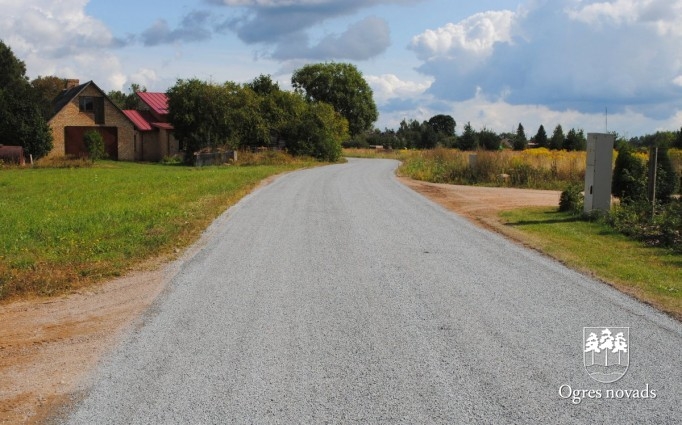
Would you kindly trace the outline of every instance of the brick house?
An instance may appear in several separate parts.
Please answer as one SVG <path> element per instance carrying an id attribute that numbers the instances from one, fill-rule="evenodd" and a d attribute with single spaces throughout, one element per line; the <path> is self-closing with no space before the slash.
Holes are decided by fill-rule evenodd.
<path id="1" fill-rule="evenodd" d="M 83 139 L 84 135 L 91 130 L 96 130 L 103 136 L 105 143 L 105 149 L 110 159 L 119 160 L 135 160 L 137 156 L 135 140 L 135 125 L 122 110 L 117 107 L 95 83 L 91 81 L 80 85 L 78 80 L 67 80 L 67 85 L 65 89 L 53 102 L 53 115 L 48 122 L 52 130 L 54 147 L 48 156 L 86 156 L 87 152 Z"/>
<path id="2" fill-rule="evenodd" d="M 179 155 L 184 153 L 178 141 L 174 136 L 173 127 L 168 121 L 168 101 L 166 93 L 136 92 L 141 104 L 138 110 L 124 110 L 123 112 L 135 125 L 135 159 L 146 161 L 159 161 L 165 157 Z"/>

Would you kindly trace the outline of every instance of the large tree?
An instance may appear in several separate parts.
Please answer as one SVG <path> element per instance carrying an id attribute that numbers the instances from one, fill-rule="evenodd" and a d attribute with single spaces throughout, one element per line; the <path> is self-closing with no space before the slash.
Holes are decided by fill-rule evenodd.
<path id="1" fill-rule="evenodd" d="M 173 123 L 176 138 L 186 147 L 186 159 L 190 161 L 194 152 L 206 147 L 214 147 L 227 144 L 235 129 L 231 126 L 227 119 L 229 109 L 223 87 L 196 79 L 184 80 L 180 79 L 167 91 L 169 111 L 169 120 Z"/>
<path id="2" fill-rule="evenodd" d="M 44 115 L 40 98 L 28 80 L 24 63 L 15 57 L 10 47 L 0 41 L 0 144 L 15 145 L 23 146 L 26 152 L 35 158 L 39 158 L 47 154 L 52 148 L 52 134 Z"/>
<path id="3" fill-rule="evenodd" d="M 124 110 L 137 109 L 140 107 L 140 100 L 136 93 L 141 92 L 146 92 L 147 90 L 145 86 L 141 86 L 137 83 L 132 83 L 130 86 L 127 94 L 119 90 L 111 91 L 106 94 L 112 102 L 117 105 L 120 109 Z"/>
<path id="4" fill-rule="evenodd" d="M 372 129 L 374 123 L 378 118 L 378 111 L 373 98 L 373 92 L 361 73 L 354 65 L 346 63 L 321 63 L 317 64 L 306 65 L 294 72 L 292 76 L 292 84 L 296 91 L 305 94 L 306 100 L 314 102 L 318 101 L 327 103 L 348 120 L 350 136 L 353 137 Z"/>
<path id="5" fill-rule="evenodd" d="M 430 118 L 428 122 L 434 130 L 438 133 L 443 134 L 449 136 L 455 136 L 456 122 L 452 116 L 448 115 L 439 114 L 434 116 Z"/>
<path id="6" fill-rule="evenodd" d="M 54 76 L 40 76 L 30 82 L 40 100 L 41 109 L 46 120 L 50 119 L 54 113 L 53 108 L 53 102 L 58 95 L 65 89 L 66 83 L 66 79 Z"/>

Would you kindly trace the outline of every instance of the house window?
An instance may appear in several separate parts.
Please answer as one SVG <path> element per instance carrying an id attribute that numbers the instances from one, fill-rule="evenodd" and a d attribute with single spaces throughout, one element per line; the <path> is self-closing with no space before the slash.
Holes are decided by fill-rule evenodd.
<path id="1" fill-rule="evenodd" d="M 105 124 L 104 115 L 104 98 L 101 97 L 83 96 L 79 98 L 79 108 L 80 112 L 85 113 L 94 113 L 95 123 L 98 124 Z"/>
<path id="2" fill-rule="evenodd" d="M 94 98 L 89 96 L 84 96 L 79 98 L 79 108 L 80 112 L 86 112 L 93 113 L 94 111 Z"/>

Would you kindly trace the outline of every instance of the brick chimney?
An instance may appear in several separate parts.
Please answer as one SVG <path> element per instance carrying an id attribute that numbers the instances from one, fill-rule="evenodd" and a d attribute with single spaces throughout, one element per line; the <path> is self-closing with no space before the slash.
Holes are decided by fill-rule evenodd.
<path id="1" fill-rule="evenodd" d="M 79 79 L 68 79 L 66 80 L 65 89 L 68 90 L 78 86 L 79 84 Z"/>

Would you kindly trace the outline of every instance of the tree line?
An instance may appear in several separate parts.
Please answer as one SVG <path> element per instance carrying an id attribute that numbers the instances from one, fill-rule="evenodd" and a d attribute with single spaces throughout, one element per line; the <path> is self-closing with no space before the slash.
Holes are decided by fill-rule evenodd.
<path id="1" fill-rule="evenodd" d="M 523 150 L 529 147 L 542 147 L 554 150 L 578 151 L 586 149 L 586 138 L 583 130 L 572 128 L 565 134 L 562 125 L 556 125 L 551 136 L 547 135 L 544 125 L 540 125 L 535 135 L 528 138 L 523 125 L 519 123 L 516 132 L 509 132 L 497 133 L 485 127 L 476 131 L 468 121 L 465 125 L 461 134 L 456 134 L 456 121 L 449 115 L 438 114 L 428 120 L 421 122 L 411 119 L 403 119 L 397 130 L 389 129 L 382 130 L 376 129 L 361 135 L 343 145 L 347 147 L 364 148 L 375 145 L 379 145 L 394 149 L 431 149 L 437 147 L 454 148 L 466 151 L 481 149 L 495 151 L 506 147 L 516 150 Z"/>

